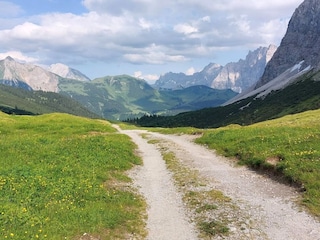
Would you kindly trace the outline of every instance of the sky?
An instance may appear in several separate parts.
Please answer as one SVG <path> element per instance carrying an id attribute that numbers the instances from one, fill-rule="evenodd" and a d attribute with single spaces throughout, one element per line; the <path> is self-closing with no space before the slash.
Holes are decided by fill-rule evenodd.
<path id="1" fill-rule="evenodd" d="M 0 59 L 10 56 L 19 61 L 32 63 L 45 66 L 57 63 L 63 63 L 82 72 L 92 79 L 109 75 L 126 74 L 144 79 L 151 83 L 167 72 L 182 72 L 188 74 L 200 71 L 210 63 L 217 63 L 223 65 L 229 62 L 237 62 L 240 58 L 244 59 L 250 49 L 252 51 L 261 46 L 266 47 L 272 44 L 279 45 L 286 31 L 288 23 L 295 9 L 301 4 L 303 0 L 163 0 L 18 0 L 0 1 Z"/>

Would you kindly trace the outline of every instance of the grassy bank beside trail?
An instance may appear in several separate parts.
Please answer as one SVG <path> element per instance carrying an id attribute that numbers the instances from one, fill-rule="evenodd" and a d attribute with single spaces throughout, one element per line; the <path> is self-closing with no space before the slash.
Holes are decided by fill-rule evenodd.
<path id="1" fill-rule="evenodd" d="M 117 134 L 108 122 L 77 117 L 65 114 L 51 114 L 39 116 L 10 116 L 0 112 L 0 239 L 51 239 L 79 239 L 85 232 L 93 236 L 99 236 L 103 239 L 122 239 L 133 233 L 140 235 L 144 234 L 144 225 L 142 217 L 145 210 L 144 202 L 132 191 L 124 186 L 130 181 L 124 172 L 142 161 L 134 153 L 135 146 L 127 136 Z"/>
<path id="2" fill-rule="evenodd" d="M 288 116 L 274 120 L 263 122 L 249 126 L 243 127 L 236 125 L 231 125 L 227 127 L 209 130 L 204 131 L 204 135 L 196 141 L 198 143 L 205 144 L 219 153 L 229 157 L 236 157 L 242 163 L 258 169 L 271 170 L 282 174 L 291 181 L 301 184 L 305 189 L 302 202 L 315 215 L 320 216 L 320 120 L 320 110 L 316 110 Z"/>

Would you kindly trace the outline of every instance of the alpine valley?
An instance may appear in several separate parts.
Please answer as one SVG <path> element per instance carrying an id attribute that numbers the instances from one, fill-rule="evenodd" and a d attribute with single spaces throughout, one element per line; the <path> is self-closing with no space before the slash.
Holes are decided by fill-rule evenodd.
<path id="1" fill-rule="evenodd" d="M 267 48 L 261 47 L 254 51 L 250 51 L 245 60 L 240 59 L 238 63 L 229 63 L 225 67 L 212 63 L 205 67 L 202 71 L 191 76 L 180 74 L 166 74 L 159 79 L 153 87 L 143 80 L 126 75 L 108 76 L 91 80 L 79 71 L 62 64 L 54 64 L 47 68 L 40 67 L 33 64 L 18 62 L 9 56 L 0 62 L 0 83 L 30 91 L 41 91 L 41 96 L 50 93 L 57 93 L 64 96 L 64 101 L 74 100 L 96 115 L 111 120 L 119 120 L 134 119 L 146 115 L 175 115 L 179 113 L 219 106 L 234 97 L 240 92 L 257 82 L 262 75 L 265 67 L 277 47 L 271 45 Z M 19 91 L 19 101 L 2 95 L 0 103 L 7 112 L 13 112 L 17 108 L 21 112 L 25 111 L 35 114 L 46 113 L 47 109 L 42 111 L 43 106 L 34 109 L 31 107 L 37 102 L 34 98 L 30 98 L 30 93 L 25 92 L 28 97 L 23 95 L 23 91 Z M 167 77 L 172 75 L 175 77 L 183 75 L 183 79 L 175 80 L 175 87 L 168 87 L 170 81 L 166 81 Z M 75 113 L 67 108 L 63 112 Z M 58 106 L 54 111 L 63 111 Z M 68 102 L 63 105 L 72 105 Z"/>

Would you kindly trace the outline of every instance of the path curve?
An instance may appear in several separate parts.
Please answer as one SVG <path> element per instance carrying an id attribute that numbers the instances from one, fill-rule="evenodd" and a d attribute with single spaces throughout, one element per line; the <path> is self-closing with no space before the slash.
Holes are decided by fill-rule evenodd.
<path id="1" fill-rule="evenodd" d="M 149 218 L 147 224 L 149 235 L 148 239 L 198 239 L 193 225 L 187 220 L 180 194 L 175 189 L 172 178 L 166 167 L 159 151 L 153 144 L 148 144 L 146 140 L 139 135 L 147 133 L 152 139 L 160 140 L 170 151 L 174 152 L 177 158 L 189 167 L 199 171 L 200 175 L 209 180 L 214 188 L 220 190 L 235 201 L 240 208 L 245 210 L 257 223 L 263 232 L 260 239 L 283 240 L 320 240 L 320 222 L 300 209 L 295 203 L 299 196 L 295 189 L 260 175 L 244 167 L 233 166 L 231 161 L 202 146 L 195 144 L 190 136 L 167 135 L 139 130 L 123 130 L 118 129 L 123 133 L 128 135 L 138 145 L 144 164 L 134 175 L 134 180 L 140 188 L 150 207 L 148 214 Z"/>

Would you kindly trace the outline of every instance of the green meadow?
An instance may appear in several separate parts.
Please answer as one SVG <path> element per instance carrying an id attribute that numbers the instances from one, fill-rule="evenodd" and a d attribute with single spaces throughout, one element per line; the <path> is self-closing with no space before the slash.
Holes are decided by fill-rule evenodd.
<path id="1" fill-rule="evenodd" d="M 77 117 L 65 114 L 50 114 L 39 116 L 10 116 L 0 112 L 0 239 L 78 239 L 85 233 L 105 239 L 123 239 L 129 235 L 144 236 L 144 221 L 145 203 L 130 187 L 130 179 L 126 176 L 125 171 L 142 162 L 134 153 L 135 146 L 128 137 L 117 133 L 108 122 Z"/>
<path id="2" fill-rule="evenodd" d="M 320 216 L 320 120 L 320 110 L 315 110 L 293 115 L 288 115 L 281 118 L 247 126 L 231 125 L 226 127 L 204 131 L 203 136 L 197 140 L 197 143 L 205 144 L 219 153 L 237 160 L 241 164 L 245 164 L 255 169 L 263 170 L 264 172 L 276 174 L 285 177 L 287 181 L 297 184 L 304 189 L 302 202 L 315 216 Z"/>
<path id="3" fill-rule="evenodd" d="M 134 153 L 136 147 L 127 136 L 119 134 L 107 121 L 89 119 L 63 114 L 49 114 L 38 116 L 11 116 L 0 113 L 0 239 L 78 239 L 85 233 L 104 239 L 120 239 L 145 236 L 144 219 L 146 209 L 145 202 L 130 186 L 130 181 L 125 172 L 142 161 Z M 204 144 L 222 154 L 255 169 L 285 177 L 287 181 L 303 186 L 301 203 L 315 215 L 320 217 L 320 110 L 315 110 L 247 126 L 231 125 L 222 128 L 212 129 L 181 128 L 175 129 L 149 129 L 166 133 L 203 134 L 196 141 L 200 144 Z M 121 124 L 122 127 L 134 128 L 132 126 Z"/>

